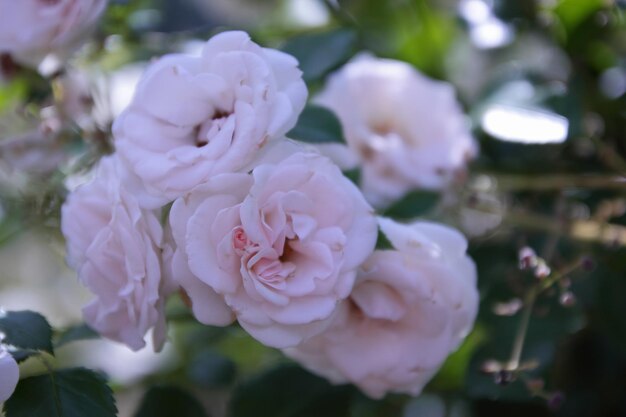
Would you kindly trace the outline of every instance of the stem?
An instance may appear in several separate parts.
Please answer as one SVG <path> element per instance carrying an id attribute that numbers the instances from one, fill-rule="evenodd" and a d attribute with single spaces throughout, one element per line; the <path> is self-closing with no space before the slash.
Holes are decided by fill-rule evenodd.
<path id="1" fill-rule="evenodd" d="M 530 317 L 536 300 L 539 295 L 563 278 L 581 266 L 583 260 L 578 260 L 567 266 L 557 273 L 551 275 L 537 284 L 532 286 L 524 297 L 524 308 L 513 344 L 510 359 L 507 365 L 507 370 L 514 371 L 519 368 L 525 340 L 530 321 Z"/>
<path id="2" fill-rule="evenodd" d="M 620 225 L 600 222 L 592 220 L 574 220 L 565 224 L 556 221 L 550 217 L 541 215 L 518 212 L 509 212 L 504 219 L 504 222 L 514 227 L 555 233 L 560 236 L 564 235 L 576 240 L 602 243 L 606 244 L 615 245 L 626 246 L 626 227 Z"/>
<path id="3" fill-rule="evenodd" d="M 324 4 L 331 14 L 341 23 L 350 27 L 358 27 L 356 19 L 342 8 L 336 1 L 330 0 L 323 0 Z"/>
<path id="4" fill-rule="evenodd" d="M 501 174 L 491 173 L 486 173 L 496 180 L 498 188 L 507 191 L 522 191 L 526 190 L 537 191 L 549 191 L 573 188 L 609 189 L 626 190 L 626 177 L 618 175 L 584 174 L 560 174 L 535 176 L 529 175 Z"/>
<path id="5" fill-rule="evenodd" d="M 551 275 L 543 280 L 539 284 L 536 288 L 536 295 L 540 294 L 544 291 L 551 287 L 563 278 L 580 267 L 582 264 L 582 260 L 577 260 L 564 268 L 557 273 Z"/>
<path id="6" fill-rule="evenodd" d="M 524 304 L 524 310 L 518 327 L 513 346 L 510 359 L 507 366 L 507 370 L 515 370 L 519 367 L 524 344 L 527 332 L 529 326 L 530 318 L 534 305 L 534 303 L 538 294 L 537 287 L 534 287 L 529 290 L 525 297 Z"/>
<path id="7" fill-rule="evenodd" d="M 626 174 L 626 162 L 612 146 L 602 141 L 597 137 L 593 137 L 592 141 L 595 145 L 597 149 L 597 153 L 599 158 L 604 162 L 607 167 L 623 174 Z"/>

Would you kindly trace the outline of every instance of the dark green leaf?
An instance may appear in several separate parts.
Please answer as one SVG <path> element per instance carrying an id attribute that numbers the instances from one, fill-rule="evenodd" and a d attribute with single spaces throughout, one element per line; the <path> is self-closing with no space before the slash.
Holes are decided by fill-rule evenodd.
<path id="1" fill-rule="evenodd" d="M 325 380 L 315 376 L 296 366 L 286 365 L 266 372 L 248 381 L 236 389 L 231 400 L 230 415 L 232 417 L 334 417 L 345 417 L 349 412 L 352 390 L 346 386 L 332 386 Z"/>
<path id="2" fill-rule="evenodd" d="M 71 342 L 83 340 L 96 339 L 100 337 L 98 333 L 94 330 L 85 324 L 81 324 L 69 328 L 62 333 L 58 339 L 56 343 L 56 347 L 59 347 Z"/>
<path id="3" fill-rule="evenodd" d="M 361 174 L 361 169 L 359 168 L 354 168 L 354 169 L 343 171 L 344 176 L 351 180 L 354 184 L 358 186 L 360 182 Z"/>
<path id="4" fill-rule="evenodd" d="M 27 378 L 20 381 L 13 395 L 5 404 L 6 417 L 115 417 L 117 412 L 111 390 L 102 376 L 93 371 L 81 368 L 75 368 Z"/>
<path id="5" fill-rule="evenodd" d="M 376 245 L 376 249 L 379 250 L 384 250 L 393 249 L 393 246 L 384 233 L 382 233 L 379 229 Z"/>
<path id="6" fill-rule="evenodd" d="M 323 107 L 312 105 L 308 105 L 301 114 L 296 125 L 287 135 L 288 137 L 310 143 L 345 143 L 341 126 L 339 121 L 333 112 Z"/>
<path id="7" fill-rule="evenodd" d="M 206 351 L 201 353 L 192 360 L 188 368 L 188 375 L 190 380 L 202 386 L 209 388 L 216 388 L 226 386 L 232 383 L 236 374 L 236 367 L 233 361 L 226 357 L 215 352 L 210 351 Z"/>
<path id="8" fill-rule="evenodd" d="M 340 29 L 328 32 L 302 35 L 289 39 L 282 48 L 282 50 L 294 56 L 298 59 L 305 81 L 311 81 L 320 79 L 327 73 L 344 63 L 351 57 L 355 49 L 357 37 L 353 31 L 345 29 Z"/>
<path id="9" fill-rule="evenodd" d="M 190 394 L 176 387 L 152 387 L 145 395 L 138 410 L 134 417 L 206 417 L 207 415 L 203 409 L 202 405 Z"/>
<path id="10" fill-rule="evenodd" d="M 384 213 L 385 216 L 395 219 L 401 219 L 405 220 L 414 218 L 424 214 L 433 209 L 440 199 L 439 193 L 430 191 L 419 190 L 410 192 L 400 199 L 387 209 Z"/>
<path id="11" fill-rule="evenodd" d="M 10 351 L 10 353 L 15 360 L 19 363 L 23 362 L 24 361 L 32 356 L 37 354 L 39 353 L 38 351 L 28 350 L 16 349 L 18 350 L 14 350 Z"/>
<path id="12" fill-rule="evenodd" d="M 4 342 L 25 350 L 40 350 L 53 354 L 52 337 L 52 330 L 50 325 L 44 317 L 38 313 L 30 311 L 16 311 L 12 312 L 8 312 L 4 315 L 0 317 L 0 331 L 5 334 Z"/>

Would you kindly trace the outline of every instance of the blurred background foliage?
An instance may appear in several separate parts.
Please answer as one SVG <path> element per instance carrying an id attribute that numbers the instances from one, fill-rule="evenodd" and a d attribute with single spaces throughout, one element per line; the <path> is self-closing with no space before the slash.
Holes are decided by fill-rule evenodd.
<path id="1" fill-rule="evenodd" d="M 58 231 L 58 213 L 68 187 L 82 177 L 98 156 L 111 150 L 110 123 L 132 94 L 134 83 L 148 60 L 165 53 L 196 50 L 215 32 L 231 28 L 248 30 L 256 42 L 290 52 L 298 58 L 312 96 L 328 75 L 360 51 L 409 62 L 429 76 L 454 83 L 480 144 L 481 154 L 460 184 L 439 196 L 417 191 L 392 209 L 400 216 L 432 218 L 459 227 L 470 237 L 470 253 L 478 265 L 481 308 L 475 330 L 417 399 L 392 395 L 374 402 L 348 386 L 335 387 L 290 363 L 278 352 L 261 346 L 237 327 L 211 328 L 194 323 L 180 299 L 170 301 L 171 343 L 159 357 L 147 351 L 136 354 L 100 339 L 70 343 L 57 351 L 58 362 L 86 365 L 105 371 L 113 382 L 121 416 L 339 417 L 542 416 L 626 416 L 626 3 L 622 0 L 208 0 L 113 0 L 94 38 L 64 72 L 44 76 L 1 58 L 0 92 L 0 304 L 7 309 L 31 309 L 44 312 L 58 329 L 80 323 L 80 307 L 87 297 L 63 263 L 63 243 Z M 520 302 L 538 278 L 518 267 L 518 251 L 525 246 L 533 247 L 555 272 L 586 256 L 584 264 L 538 296 L 531 313 L 521 359 L 530 365 L 524 372 L 484 372 L 486 361 L 508 361 L 522 317 Z M 71 92 L 62 81 L 77 72 L 88 80 L 80 101 L 90 115 L 86 123 L 61 105 Z M 337 132 L 333 121 L 309 114 L 311 126 L 329 124 L 327 132 Z M 45 143 L 24 140 L 32 130 L 50 132 Z"/>

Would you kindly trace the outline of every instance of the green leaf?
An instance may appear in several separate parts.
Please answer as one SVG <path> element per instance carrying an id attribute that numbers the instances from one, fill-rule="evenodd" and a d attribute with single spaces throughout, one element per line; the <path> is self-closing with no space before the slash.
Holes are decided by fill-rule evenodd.
<path id="1" fill-rule="evenodd" d="M 201 404 L 190 394 L 176 387 L 152 387 L 145 395 L 138 410 L 134 417 L 205 417 L 207 416 Z"/>
<path id="2" fill-rule="evenodd" d="M 396 219 L 401 219 L 405 220 L 414 218 L 424 214 L 433 209 L 440 199 L 439 193 L 430 191 L 416 190 L 407 194 L 391 206 L 384 212 L 384 216 Z"/>
<path id="3" fill-rule="evenodd" d="M 0 316 L 0 331 L 5 334 L 4 343 L 9 344 L 21 349 L 45 351 L 53 355 L 52 336 L 52 330 L 50 325 L 46 319 L 40 314 L 32 311 L 12 311 Z"/>
<path id="4" fill-rule="evenodd" d="M 478 325 L 474 329 L 465 339 L 459 349 L 450 355 L 446 360 L 432 381 L 429 383 L 428 388 L 436 391 L 440 391 L 462 389 L 466 376 L 469 364 L 475 351 L 486 337 L 486 333 L 484 329 Z"/>
<path id="5" fill-rule="evenodd" d="M 100 337 L 98 333 L 86 324 L 81 324 L 69 328 L 64 331 L 59 337 L 55 345 L 57 348 L 69 343 L 82 340 L 96 339 Z"/>
<path id="6" fill-rule="evenodd" d="M 211 351 L 204 351 L 195 357 L 189 365 L 187 373 L 190 380 L 204 387 L 211 388 L 217 388 L 229 385 L 233 382 L 236 375 L 236 366 L 232 360 L 218 353 Z"/>
<path id="7" fill-rule="evenodd" d="M 553 9 L 554 13 L 558 16 L 565 27 L 570 31 L 574 29 L 589 16 L 593 13 L 602 8 L 605 3 L 603 0 L 587 0 L 583 1 L 577 0 L 560 0 Z"/>
<path id="8" fill-rule="evenodd" d="M 13 395 L 5 404 L 6 417 L 115 417 L 117 412 L 111 390 L 102 376 L 94 371 L 82 368 L 73 368 L 27 378 L 20 381 Z"/>
<path id="9" fill-rule="evenodd" d="M 266 372 L 248 381 L 236 389 L 231 400 L 230 417 L 313 417 L 344 417 L 349 414 L 350 404 L 353 391 L 347 386 L 332 386 L 324 379 L 317 377 L 294 365 L 285 365 Z"/>
<path id="10" fill-rule="evenodd" d="M 379 229 L 376 245 L 376 249 L 379 250 L 387 250 L 394 249 L 393 246 L 384 233 L 382 233 Z"/>
<path id="11" fill-rule="evenodd" d="M 301 114 L 296 125 L 287 135 L 288 137 L 310 143 L 345 143 L 341 125 L 334 113 L 323 107 L 312 105 L 308 105 Z"/>
<path id="12" fill-rule="evenodd" d="M 360 182 L 361 176 L 361 169 L 359 167 L 345 171 L 343 171 L 344 176 L 351 180 L 354 184 L 358 186 Z"/>
<path id="13" fill-rule="evenodd" d="M 305 81 L 312 81 L 320 79 L 330 71 L 338 67 L 349 59 L 355 50 L 357 38 L 353 31 L 345 29 L 339 29 L 333 31 L 321 33 L 307 34 L 291 38 L 284 45 L 282 50 L 294 56 L 298 59 L 303 75 Z"/>

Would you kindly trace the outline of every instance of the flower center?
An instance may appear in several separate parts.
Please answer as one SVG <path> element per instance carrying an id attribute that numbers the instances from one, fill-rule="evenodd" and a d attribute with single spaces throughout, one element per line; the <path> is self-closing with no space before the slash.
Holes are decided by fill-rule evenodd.
<path id="1" fill-rule="evenodd" d="M 242 252 L 246 252 L 247 248 L 252 245 L 247 236 L 247 235 L 241 226 L 239 226 L 234 230 L 233 235 L 233 247 L 238 251 Z"/>
<path id="2" fill-rule="evenodd" d="M 195 127 L 194 135 L 196 147 L 200 148 L 206 145 L 210 142 L 210 138 L 216 135 L 222 129 L 231 113 L 221 111 L 217 111 L 212 117 L 212 118 Z"/>

